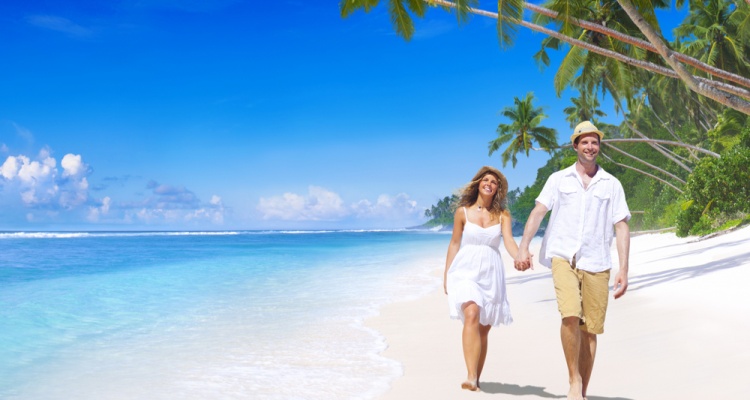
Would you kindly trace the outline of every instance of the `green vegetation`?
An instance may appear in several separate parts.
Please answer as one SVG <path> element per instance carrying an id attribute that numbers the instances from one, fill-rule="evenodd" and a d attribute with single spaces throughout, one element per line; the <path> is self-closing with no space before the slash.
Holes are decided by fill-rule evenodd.
<path id="1" fill-rule="evenodd" d="M 742 144 L 723 152 L 721 158 L 704 158 L 692 173 L 686 185 L 685 201 L 677 219 L 678 235 L 702 235 L 721 229 L 725 229 L 745 222 L 750 214 L 750 156 L 750 148 Z M 745 127 L 744 136 L 750 136 L 750 127 Z"/>
<path id="2" fill-rule="evenodd" d="M 457 195 L 453 194 L 454 195 L 443 197 L 445 198 L 439 200 L 436 205 L 432 205 L 430 209 L 425 210 L 425 217 L 432 218 L 424 225 L 428 227 L 449 226 L 453 224 L 454 214 L 456 207 L 456 205 L 459 199 Z"/>

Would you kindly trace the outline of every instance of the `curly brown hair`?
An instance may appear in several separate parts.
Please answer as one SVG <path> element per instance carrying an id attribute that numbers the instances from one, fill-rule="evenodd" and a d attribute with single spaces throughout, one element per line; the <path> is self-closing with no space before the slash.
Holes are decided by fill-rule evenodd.
<path id="1" fill-rule="evenodd" d="M 485 175 L 490 174 L 496 177 L 498 181 L 498 187 L 491 203 L 487 208 L 491 215 L 497 216 L 505 210 L 507 206 L 507 198 L 508 186 L 507 179 L 500 171 L 493 167 L 487 166 L 483 166 L 463 189 L 459 198 L 457 207 L 467 206 L 471 206 L 477 201 L 479 189 L 479 185 Z"/>

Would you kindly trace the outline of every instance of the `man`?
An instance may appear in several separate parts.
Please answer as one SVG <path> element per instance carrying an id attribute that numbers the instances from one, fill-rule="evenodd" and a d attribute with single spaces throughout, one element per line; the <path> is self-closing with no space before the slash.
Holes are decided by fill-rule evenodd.
<path id="1" fill-rule="evenodd" d="M 529 245 L 547 212 L 552 211 L 540 251 L 540 262 L 551 269 L 559 309 L 562 318 L 561 339 L 569 374 L 570 389 L 566 398 L 576 400 L 585 399 L 596 353 L 597 334 L 602 334 L 606 312 L 611 264 L 610 249 L 613 238 L 613 225 L 620 267 L 614 279 L 614 299 L 621 297 L 627 291 L 630 236 L 628 222 L 630 215 L 621 183 L 596 163 L 603 134 L 590 121 L 583 121 L 575 129 L 570 138 L 578 157 L 575 164 L 551 175 L 545 184 L 527 221 L 514 266 L 521 271 L 532 267 Z"/>

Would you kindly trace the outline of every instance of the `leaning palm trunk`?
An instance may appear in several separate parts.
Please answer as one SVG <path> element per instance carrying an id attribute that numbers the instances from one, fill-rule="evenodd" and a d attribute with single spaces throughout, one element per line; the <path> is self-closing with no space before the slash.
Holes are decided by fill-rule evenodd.
<path id="1" fill-rule="evenodd" d="M 601 142 L 627 142 L 656 143 L 663 144 L 672 145 L 685 148 L 690 149 L 712 156 L 716 158 L 720 158 L 720 154 L 695 146 L 684 143 L 665 140 L 660 139 L 640 138 L 615 138 L 611 139 L 605 139 Z"/>
<path id="2" fill-rule="evenodd" d="M 678 192 L 682 194 L 684 192 L 673 184 L 665 180 L 654 175 L 631 166 L 616 162 L 610 157 L 603 153 L 601 153 L 605 158 L 614 164 L 620 166 L 624 168 L 630 169 L 644 175 L 656 180 L 667 185 L 672 188 Z"/>
<path id="3" fill-rule="evenodd" d="M 661 147 L 659 144 L 649 140 L 648 144 L 660 153 L 677 164 L 688 172 L 692 172 L 692 169 L 674 157 Z M 625 121 L 630 129 L 639 136 L 644 139 L 650 139 L 645 135 L 635 128 L 635 126 L 628 121 Z M 681 141 L 677 143 L 686 144 Z"/>
<path id="4" fill-rule="evenodd" d="M 721 104 L 739 111 L 750 116 L 750 102 L 742 98 L 750 99 L 750 91 L 729 84 L 691 75 L 676 58 L 678 53 L 668 49 L 654 29 L 638 13 L 628 0 L 618 0 L 621 6 L 641 30 L 656 50 L 665 60 L 672 69 L 667 68 L 648 62 L 634 59 L 616 52 L 579 40 L 521 19 L 502 17 L 519 25 L 555 38 L 564 42 L 633 66 L 673 78 L 682 80 L 692 91 L 716 101 Z M 498 19 L 498 13 L 471 8 L 467 10 L 472 13 Z M 442 0 L 422 0 L 430 4 L 434 4 L 455 8 L 456 4 L 450 1 Z"/>
<path id="5" fill-rule="evenodd" d="M 604 142 L 605 146 L 614 150 L 626 156 L 647 166 L 668 176 L 678 181 L 682 184 L 686 184 L 686 181 L 671 173 L 661 168 L 647 162 L 620 149 L 609 143 Z"/>

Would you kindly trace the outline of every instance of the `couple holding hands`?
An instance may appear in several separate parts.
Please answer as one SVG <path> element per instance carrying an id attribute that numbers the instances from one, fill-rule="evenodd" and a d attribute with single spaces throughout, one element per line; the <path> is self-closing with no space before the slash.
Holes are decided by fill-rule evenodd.
<path id="1" fill-rule="evenodd" d="M 615 239 L 619 265 L 613 284 L 615 300 L 625 294 L 628 284 L 628 264 L 630 236 L 628 222 L 630 215 L 621 183 L 596 163 L 603 134 L 588 120 L 575 127 L 570 139 L 577 154 L 577 163 L 551 175 L 545 184 L 527 221 L 520 244 L 516 245 L 512 232 L 511 216 L 506 204 L 508 182 L 501 172 L 491 167 L 482 167 L 462 192 L 454 218 L 453 234 L 448 248 L 444 278 L 444 290 L 448 296 L 450 316 L 463 322 L 462 343 L 468 378 L 460 386 L 465 389 L 475 391 L 480 389 L 480 378 L 487 352 L 488 335 L 491 327 L 510 324 L 512 319 L 506 293 L 503 263 L 499 250 L 501 242 L 514 260 L 514 267 L 521 272 L 533 267 L 529 246 L 547 212 L 551 212 L 540 250 L 540 263 L 550 268 L 561 319 L 561 341 L 568 370 L 570 387 L 567 398 L 577 400 L 585 399 L 597 348 L 597 335 L 602 333 L 608 300 L 611 261 L 610 246 Z"/>

